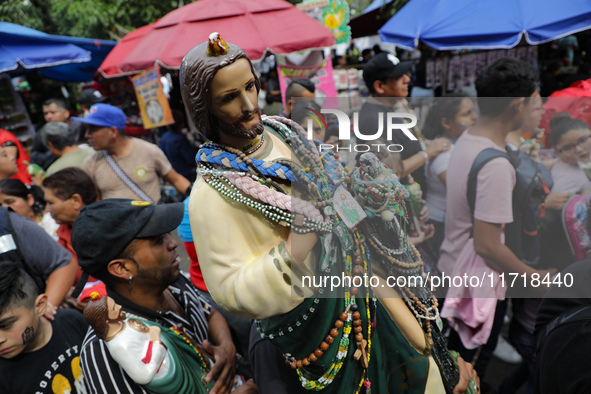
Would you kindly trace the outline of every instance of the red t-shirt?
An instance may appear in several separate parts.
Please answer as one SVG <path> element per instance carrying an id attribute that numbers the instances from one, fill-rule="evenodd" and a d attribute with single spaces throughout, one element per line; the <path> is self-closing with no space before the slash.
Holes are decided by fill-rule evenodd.
<path id="1" fill-rule="evenodd" d="M 196 252 L 194 242 L 183 242 L 183 244 L 190 260 L 190 266 L 189 268 L 190 278 L 193 284 L 200 290 L 208 292 L 207 286 L 204 281 L 202 272 L 200 268 Z"/>
<path id="2" fill-rule="evenodd" d="M 58 229 L 56 233 L 58 237 L 58 242 L 65 248 L 70 251 L 76 261 L 77 261 L 77 255 L 71 243 L 72 226 L 65 224 L 61 224 Z M 75 286 L 78 282 L 82 274 L 81 268 L 78 264 L 78 269 L 75 281 L 73 285 Z M 89 275 L 87 282 L 94 282 L 98 280 Z"/>

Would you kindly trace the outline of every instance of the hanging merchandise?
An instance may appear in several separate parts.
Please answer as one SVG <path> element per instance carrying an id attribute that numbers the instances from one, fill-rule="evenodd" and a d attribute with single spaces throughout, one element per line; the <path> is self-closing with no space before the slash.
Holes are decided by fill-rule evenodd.
<path id="1" fill-rule="evenodd" d="M 344 0 L 305 0 L 301 3 L 297 4 L 297 8 L 305 12 L 322 23 L 328 28 L 330 29 L 336 39 L 336 44 L 345 43 L 351 39 L 351 31 L 349 25 L 349 4 Z"/>
<path id="2" fill-rule="evenodd" d="M 470 54 L 462 56 L 462 88 L 471 88 L 474 86 L 475 74 L 475 66 L 476 60 L 474 54 Z"/>
<path id="3" fill-rule="evenodd" d="M 448 69 L 448 73 L 447 90 L 452 91 L 458 90 L 461 86 L 462 76 L 462 62 L 460 56 L 453 56 L 449 61 Z"/>
<path id="4" fill-rule="evenodd" d="M 14 89 L 12 82 L 8 74 L 4 73 L 0 75 L 0 128 L 10 131 L 17 136 L 22 143 L 28 139 L 32 139 L 34 135 L 34 130 L 32 124 L 21 97 Z"/>
<path id="5" fill-rule="evenodd" d="M 171 124 L 175 123 L 174 122 L 168 101 L 164 93 L 160 77 L 160 73 L 158 67 L 153 67 L 132 78 L 133 83 L 141 112 L 144 128 L 149 129 Z"/>

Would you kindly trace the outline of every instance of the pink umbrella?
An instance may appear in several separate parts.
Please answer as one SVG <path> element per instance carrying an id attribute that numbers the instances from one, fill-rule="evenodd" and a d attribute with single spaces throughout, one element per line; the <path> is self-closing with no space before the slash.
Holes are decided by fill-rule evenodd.
<path id="1" fill-rule="evenodd" d="M 140 72 L 157 64 L 170 69 L 178 69 L 185 54 L 196 45 L 207 40 L 210 33 L 218 31 L 224 40 L 240 46 L 252 60 L 261 59 L 267 49 L 275 53 L 288 53 L 305 49 L 326 47 L 334 44 L 335 40 L 330 30 L 316 20 L 286 1 L 282 0 L 200 0 L 169 13 L 153 24 L 149 30 L 130 48 L 130 43 L 127 37 L 137 32 L 137 30 L 125 37 L 113 50 L 100 69 L 105 77 L 117 76 L 123 74 Z M 126 42 L 126 47 L 118 48 Z M 116 65 L 117 74 L 113 72 Z"/>

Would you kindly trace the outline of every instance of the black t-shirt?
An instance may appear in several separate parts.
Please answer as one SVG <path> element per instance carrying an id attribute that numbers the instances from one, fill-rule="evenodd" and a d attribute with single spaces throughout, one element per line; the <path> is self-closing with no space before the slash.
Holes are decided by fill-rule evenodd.
<path id="1" fill-rule="evenodd" d="M 21 394 L 30 394 L 45 393 L 49 394 L 66 392 L 81 393 L 85 392 L 82 372 L 80 368 L 80 353 L 84 337 L 87 331 L 88 325 L 81 313 L 73 310 L 59 309 L 52 324 L 53 332 L 50 341 L 42 348 L 34 352 L 22 353 L 9 360 L 0 358 L 0 393 Z"/>
<path id="2" fill-rule="evenodd" d="M 386 131 L 387 123 L 386 113 L 390 112 L 394 112 L 393 109 L 379 103 L 365 102 L 362 107 L 359 114 L 359 131 L 365 135 L 371 135 L 377 132 L 379 124 L 379 113 L 382 112 L 383 122 L 383 127 L 382 136 L 384 140 L 387 136 Z M 404 148 L 400 153 L 403 160 L 407 159 L 422 150 L 421 146 L 418 140 L 411 140 L 400 130 L 393 130 L 392 137 L 388 144 L 399 144 Z M 421 166 L 411 174 L 415 182 L 419 183 L 425 195 L 427 185 L 424 170 L 424 166 Z M 371 145 L 374 141 L 358 141 L 358 143 L 366 143 Z M 392 120 L 396 124 L 396 118 Z"/>
<path id="3" fill-rule="evenodd" d="M 577 393 L 591 393 L 591 371 L 589 367 L 589 354 L 591 354 L 591 320 L 567 322 L 558 326 L 549 333 L 538 350 L 537 356 L 535 379 L 535 392 L 540 394 Z M 565 281 L 565 274 L 571 274 L 573 279 L 573 286 L 568 287 L 563 283 L 561 287 L 554 286 L 550 289 L 540 305 L 536 321 L 536 335 L 557 317 L 569 311 L 591 304 L 591 260 L 587 259 L 572 265 L 565 270 L 561 272 L 561 279 Z"/>

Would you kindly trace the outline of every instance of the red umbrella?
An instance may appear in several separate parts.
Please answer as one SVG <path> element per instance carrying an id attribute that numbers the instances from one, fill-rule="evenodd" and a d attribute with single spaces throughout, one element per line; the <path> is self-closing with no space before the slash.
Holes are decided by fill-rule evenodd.
<path id="1" fill-rule="evenodd" d="M 178 69 L 185 54 L 196 45 L 207 40 L 210 33 L 218 31 L 224 40 L 240 46 L 253 61 L 263 57 L 267 48 L 275 53 L 288 53 L 305 49 L 326 47 L 335 44 L 335 39 L 331 32 L 318 21 L 284 0 L 199 0 L 169 13 L 153 24 L 142 28 L 147 30 L 139 40 L 136 35 L 135 44 L 126 38 L 139 30 L 134 31 L 124 38 L 113 50 L 100 69 L 105 77 L 114 76 L 113 69 L 114 64 L 120 73 L 135 73 L 148 69 L 156 63 L 170 69 Z M 119 49 L 122 42 L 126 46 Z"/>
<path id="2" fill-rule="evenodd" d="M 121 76 L 123 72 L 117 67 L 120 63 L 129 53 L 133 49 L 140 39 L 144 37 L 148 32 L 152 30 L 154 24 L 149 24 L 135 30 L 123 37 L 109 53 L 101 65 L 98 71 L 106 78 Z"/>
<path id="3" fill-rule="evenodd" d="M 558 113 L 563 112 L 568 112 L 572 118 L 578 119 L 582 120 L 591 125 L 591 79 L 574 82 L 567 88 L 553 92 L 544 105 L 545 112 L 539 127 L 545 129 L 546 138 L 545 139 L 545 147 L 549 149 L 552 145 L 550 136 L 551 130 L 549 126 L 551 118 Z"/>

